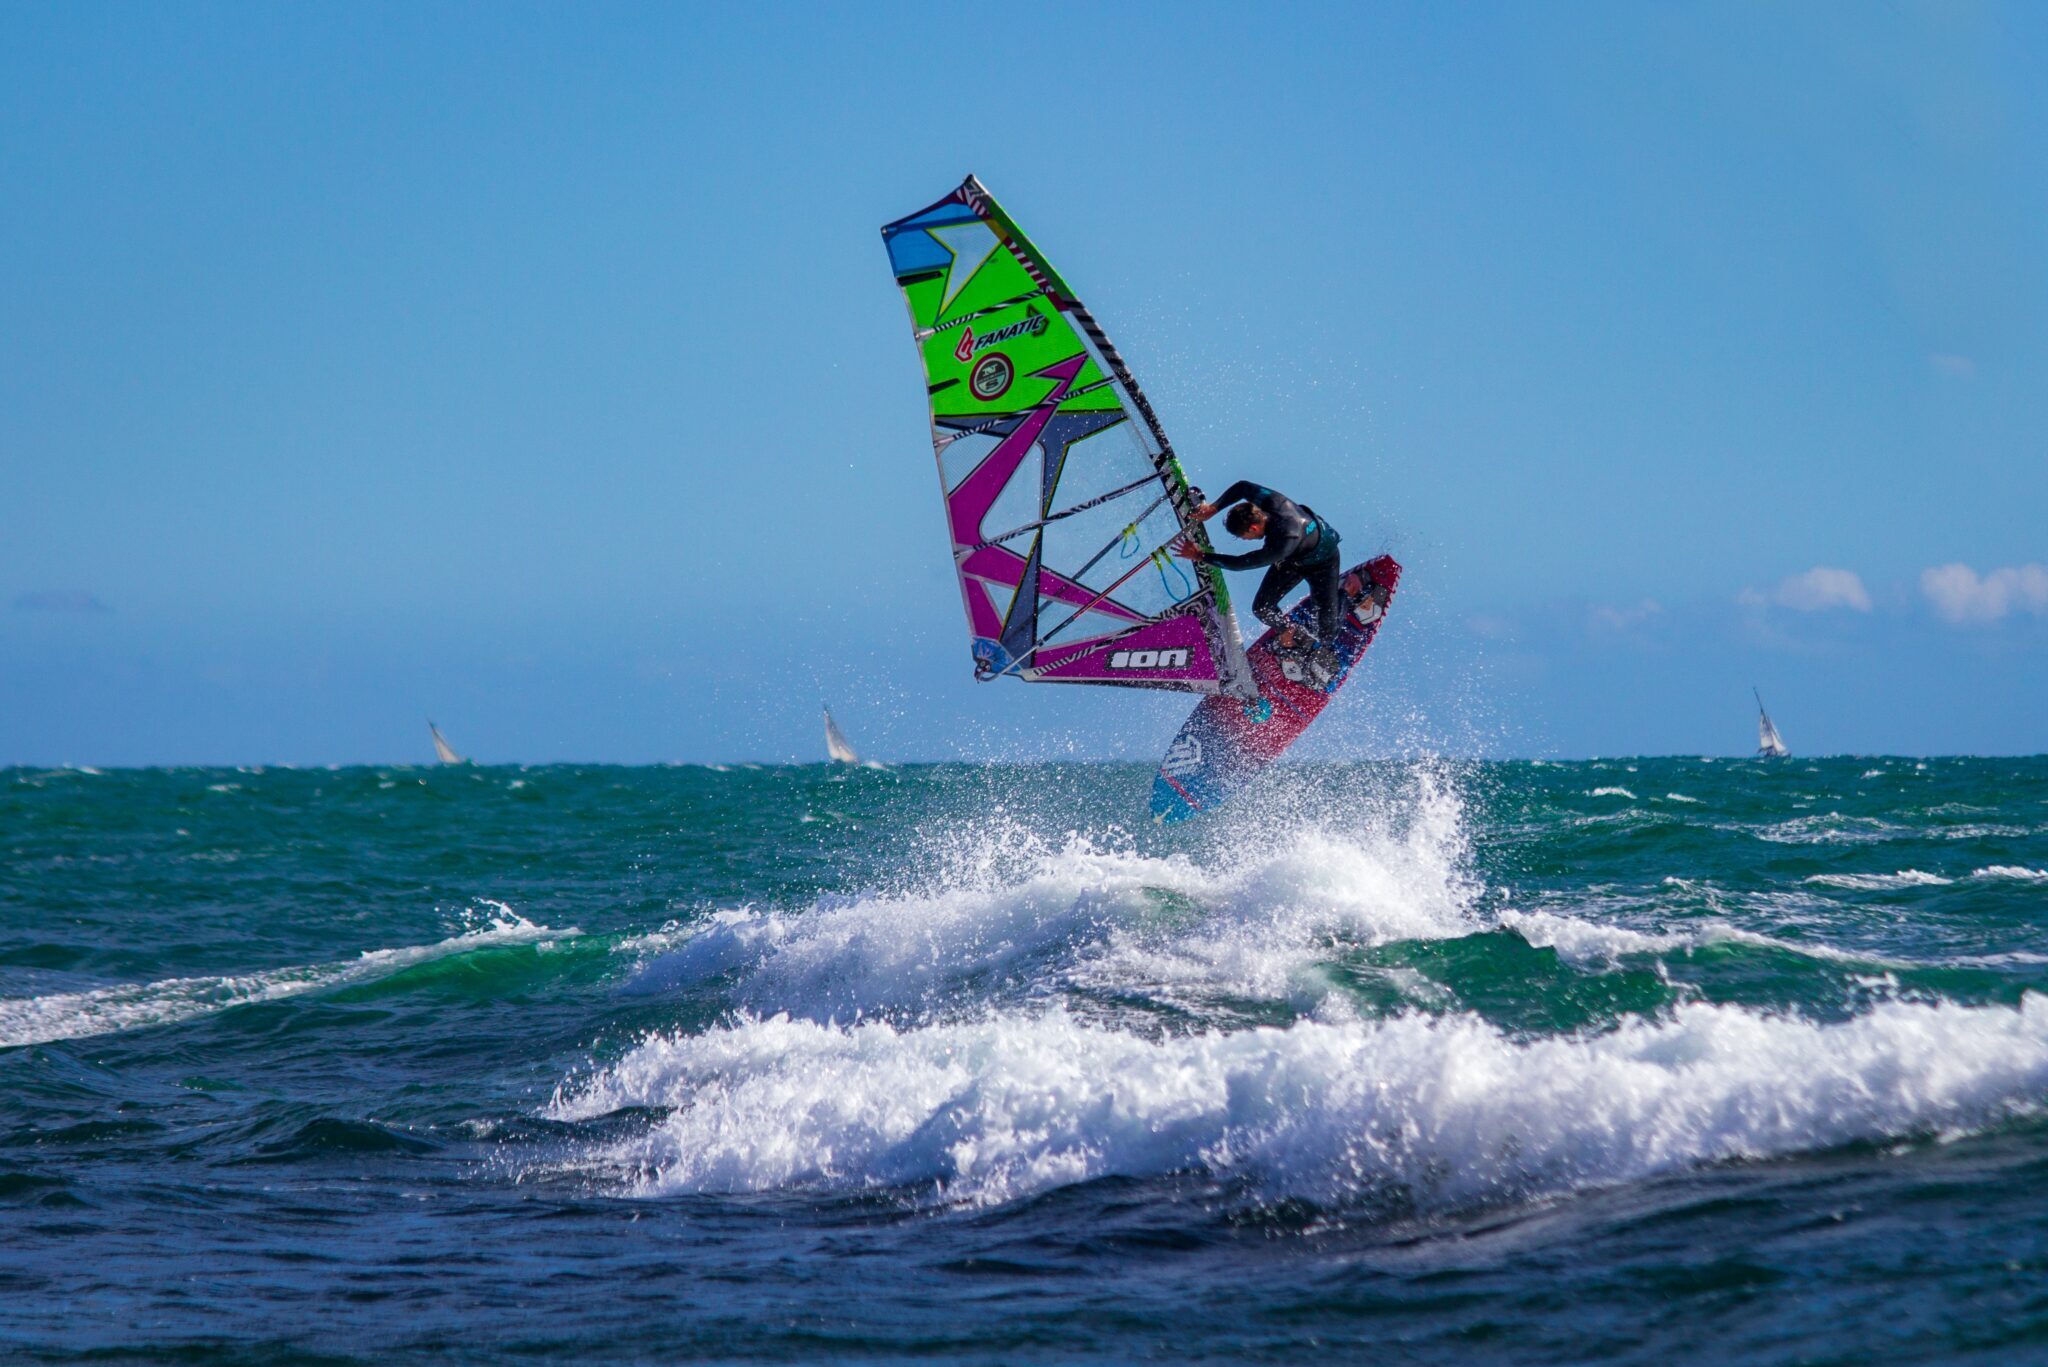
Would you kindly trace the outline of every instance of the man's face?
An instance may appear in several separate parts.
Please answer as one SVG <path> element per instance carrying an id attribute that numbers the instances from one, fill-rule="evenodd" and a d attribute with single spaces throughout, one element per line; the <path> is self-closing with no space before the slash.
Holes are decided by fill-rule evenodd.
<path id="1" fill-rule="evenodd" d="M 1242 539 L 1253 540 L 1263 539 L 1266 528 L 1266 519 L 1262 516 L 1254 516 L 1242 532 L 1238 534 Z"/>

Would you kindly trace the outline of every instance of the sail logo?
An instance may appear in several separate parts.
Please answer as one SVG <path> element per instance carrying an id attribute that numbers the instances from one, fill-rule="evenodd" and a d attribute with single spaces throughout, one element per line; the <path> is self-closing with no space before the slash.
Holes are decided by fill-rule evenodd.
<path id="1" fill-rule="evenodd" d="M 961 340 L 954 350 L 955 359 L 964 364 L 979 352 L 1017 338 L 1028 336 L 1035 337 L 1045 334 L 1049 326 L 1049 319 L 1027 305 L 1025 318 L 978 336 L 971 327 L 963 327 Z"/>
<path id="2" fill-rule="evenodd" d="M 1189 661 L 1189 650 L 1181 649 L 1117 651 L 1111 654 L 1107 660 L 1108 669 L 1117 670 L 1186 668 Z"/>
<path id="3" fill-rule="evenodd" d="M 982 358 L 975 366 L 970 376 L 970 388 L 978 399 L 988 401 L 1001 397 L 1009 388 L 1014 377 L 1014 366 L 1007 356 L 1000 352 L 993 352 Z"/>

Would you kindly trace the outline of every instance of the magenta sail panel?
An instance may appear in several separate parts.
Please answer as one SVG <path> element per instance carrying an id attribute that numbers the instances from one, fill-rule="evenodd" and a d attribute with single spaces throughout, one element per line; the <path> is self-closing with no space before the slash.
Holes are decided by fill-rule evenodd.
<path id="1" fill-rule="evenodd" d="M 1205 683 L 1213 686 L 1218 674 L 1202 623 L 1195 616 L 1185 614 L 1154 622 L 1103 641 L 1084 642 L 1074 646 L 1047 645 L 1039 650 L 1031 676 L 1038 681 L 1088 683 L 1203 691 Z"/>

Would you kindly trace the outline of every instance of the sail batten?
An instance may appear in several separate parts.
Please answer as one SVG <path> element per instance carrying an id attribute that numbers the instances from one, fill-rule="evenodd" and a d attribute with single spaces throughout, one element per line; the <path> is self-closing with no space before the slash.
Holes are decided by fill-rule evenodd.
<path id="1" fill-rule="evenodd" d="M 1126 362 L 1066 282 L 978 181 L 970 176 L 946 198 L 881 230 L 926 372 L 933 442 L 977 678 L 1102 684 L 1256 696 L 1220 570 L 1168 561 L 1171 544 L 1186 535 L 1208 550 L 1207 534 L 1191 517 L 1198 498 Z"/>

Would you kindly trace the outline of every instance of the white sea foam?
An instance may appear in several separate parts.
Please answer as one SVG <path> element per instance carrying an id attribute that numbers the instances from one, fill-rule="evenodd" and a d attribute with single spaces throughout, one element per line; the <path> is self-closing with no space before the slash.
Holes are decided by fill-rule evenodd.
<path id="1" fill-rule="evenodd" d="M 1625 787 L 1613 786 L 1602 786 L 1589 791 L 1588 795 L 1593 797 L 1614 796 L 1635 800 L 1637 795 Z"/>
<path id="2" fill-rule="evenodd" d="M 1870 891 L 1893 890 L 1911 887 L 1944 886 L 1952 884 L 1954 880 L 1942 876 L 1908 868 L 1892 874 L 1826 874 L 1810 876 L 1802 881 L 1806 884 L 1847 890 Z"/>
<path id="3" fill-rule="evenodd" d="M 2048 869 L 2036 869 L 2019 866 L 1995 865 L 1973 871 L 1971 877 L 1977 879 L 2001 879 L 2034 882 L 2048 881 Z"/>
<path id="4" fill-rule="evenodd" d="M 881 1020 L 843 1027 L 778 1018 L 745 1020 L 700 1035 L 647 1038 L 612 1066 L 560 1091 L 548 1109 L 556 1119 L 582 1121 L 632 1107 L 667 1109 L 666 1117 L 625 1141 L 607 1141 L 571 1162 L 635 1194 L 887 1188 L 951 1203 L 998 1204 L 1092 1178 L 1201 1171 L 1241 1183 L 1257 1202 L 1297 1198 L 1332 1205 L 1389 1200 L 1440 1209 L 1575 1190 L 1706 1164 L 1971 1129 L 2039 1108 L 2048 1092 L 2048 999 L 2029 993 L 2017 1008 L 1886 1002 L 1851 1020 L 1823 1025 L 1739 1007 L 1696 1004 L 1598 1036 L 1517 1040 L 1473 1015 L 1298 1023 L 1292 1026 L 1152 1039 L 1088 1026 L 1055 1009 L 902 1029 Z"/>
<path id="5" fill-rule="evenodd" d="M 683 934 L 680 943 L 644 963 L 628 986 L 629 991 L 656 992 L 743 971 L 746 977 L 733 988 L 738 1001 L 762 1011 L 790 1010 L 824 1019 L 929 1002 L 952 987 L 974 982 L 988 989 L 1102 937 L 1112 923 L 1143 919 L 1155 890 L 1178 891 L 1205 878 L 1183 859 L 1150 859 L 1115 850 L 1101 850 L 1080 836 L 1049 850 L 1019 832 L 1012 843 L 1035 848 L 1034 864 L 1021 876 L 996 868 L 948 870 L 920 891 L 827 897 L 802 910 L 726 908 Z"/>
<path id="6" fill-rule="evenodd" d="M 1673 791 L 1665 794 L 1665 800 L 1685 804 L 1699 804 L 1701 799 Z"/>
<path id="7" fill-rule="evenodd" d="M 1909 961 L 1839 949 L 1820 942 L 1790 940 L 1751 931 L 1718 919 L 1694 921 L 1674 930 L 1645 931 L 1615 924 L 1550 913 L 1507 910 L 1500 914 L 1500 924 L 1538 948 L 1555 948 L 1562 957 L 1580 964 L 1608 963 L 1625 956 L 1683 952 L 1715 944 L 1737 944 L 1831 962 L 1889 968 L 1914 967 Z"/>
<path id="8" fill-rule="evenodd" d="M 1124 992 L 1136 988 L 1164 1001 L 1187 1005 L 1221 995 L 1291 1001 L 1302 1008 L 1321 1004 L 1331 990 L 1321 967 L 1336 947 L 1461 937 L 1486 928 L 1472 909 L 1481 889 L 1463 868 L 1463 831 L 1454 802 L 1425 800 L 1406 827 L 1365 838 L 1305 834 L 1276 855 L 1221 871 L 1196 896 L 1205 914 L 1155 934 L 1144 928 L 1116 928 L 1102 952 L 1077 962 L 1074 981 Z"/>
<path id="9" fill-rule="evenodd" d="M 1795 818 L 1761 828 L 1745 828 L 1761 839 L 1774 843 L 1797 844 L 1855 844 L 1880 842 L 1913 834 L 1909 829 L 1874 818 L 1844 816 L 1840 811 Z"/>
<path id="10" fill-rule="evenodd" d="M 17 783 L 39 788 L 43 786 L 43 780 L 66 779 L 84 776 L 100 776 L 100 771 L 84 766 L 65 766 L 54 770 L 36 771 L 16 771 L 14 778 Z"/>
<path id="11" fill-rule="evenodd" d="M 1461 805 L 1455 791 L 1423 774 L 1415 790 L 1360 831 L 1299 828 L 1274 843 L 1200 861 L 1184 855 L 1153 856 L 1074 834 L 1052 842 L 998 822 L 943 847 L 926 879 L 911 888 L 827 897 L 803 909 L 728 908 L 683 931 L 639 939 L 622 948 L 645 957 L 626 990 L 651 993 L 724 978 L 733 1003 L 764 1015 L 783 1012 L 811 1020 L 842 1020 L 883 1011 L 925 1012 L 1010 991 L 1097 987 L 1157 994 L 1169 1002 L 1226 995 L 1312 1001 L 1328 992 L 1312 972 L 1334 941 L 1357 944 L 1463 935 L 1481 927 L 1470 911 L 1479 889 L 1468 875 Z"/>
<path id="12" fill-rule="evenodd" d="M 350 961 L 279 968 L 247 974 L 166 979 L 29 998 L 0 999 L 0 1049 L 94 1036 L 184 1021 L 233 1007 L 284 998 L 384 977 L 413 965 L 491 945 L 533 942 L 576 931 L 557 931 L 531 923 L 501 904 L 491 903 L 492 917 L 486 926 L 432 944 L 367 951 Z"/>
<path id="13" fill-rule="evenodd" d="M 1627 927 L 1541 911 L 1523 912 L 1510 909 L 1500 913 L 1500 924 L 1537 948 L 1555 948 L 1564 958 L 1584 962 L 1691 947 L 1710 935 L 1712 930 L 1693 930 L 1685 932 L 1649 933 Z"/>

